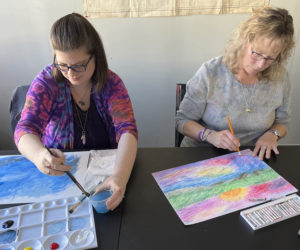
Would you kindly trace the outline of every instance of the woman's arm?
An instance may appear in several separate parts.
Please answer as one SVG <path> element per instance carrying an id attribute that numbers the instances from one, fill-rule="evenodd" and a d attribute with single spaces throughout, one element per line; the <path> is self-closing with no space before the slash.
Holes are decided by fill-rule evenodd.
<path id="1" fill-rule="evenodd" d="M 104 189 L 113 189 L 113 194 L 107 201 L 106 205 L 109 210 L 113 210 L 119 205 L 123 198 L 125 193 L 126 187 L 128 181 L 132 170 L 136 155 L 137 149 L 137 140 L 135 136 L 130 133 L 123 133 L 120 138 L 118 146 L 116 160 L 114 170 L 112 176 L 108 177 L 104 182 L 98 189 L 97 192 Z"/>
<path id="2" fill-rule="evenodd" d="M 209 130 L 205 130 L 204 135 L 203 133 L 202 138 L 206 138 L 206 141 L 218 148 L 220 148 L 227 149 L 232 151 L 236 151 L 236 148 L 240 146 L 240 143 L 238 138 L 233 135 L 232 134 L 229 130 L 216 131 L 207 129 Z M 184 124 L 183 131 L 184 135 L 188 136 L 194 139 L 195 140 L 201 140 L 199 133 L 201 133 L 201 131 L 204 131 L 204 127 L 198 123 L 194 121 L 189 121 Z M 211 131 L 211 133 L 208 132 Z"/>
<path id="3" fill-rule="evenodd" d="M 271 151 L 274 151 L 275 154 L 279 154 L 278 145 L 278 140 L 282 138 L 287 134 L 287 127 L 290 120 L 291 112 L 291 84 L 287 73 L 286 75 L 281 83 L 282 86 L 284 86 L 283 91 L 283 96 L 282 105 L 275 110 L 275 120 L 273 126 L 262 135 L 257 141 L 254 148 L 253 152 L 253 156 L 258 156 L 261 161 L 265 156 L 268 160 L 271 155 Z M 279 138 L 273 133 L 269 130 L 277 130 L 281 137 Z"/>
<path id="4" fill-rule="evenodd" d="M 258 156 L 260 160 L 263 160 L 264 156 L 268 159 L 269 159 L 271 155 L 271 151 L 273 150 L 275 154 L 279 155 L 278 146 L 278 140 L 282 138 L 286 135 L 287 131 L 286 126 L 282 124 L 275 124 L 269 129 L 271 130 L 266 131 L 257 141 L 255 145 L 255 147 L 253 151 L 253 156 Z M 275 130 L 280 134 L 280 138 L 277 138 L 279 137 L 270 131 Z"/>
<path id="5" fill-rule="evenodd" d="M 52 155 L 51 155 L 42 143 L 40 139 L 37 135 L 33 134 L 24 134 L 20 139 L 17 147 L 21 154 L 34 163 L 39 170 L 43 173 L 49 175 L 62 175 L 65 171 L 69 171 L 71 168 L 65 165 L 65 156 L 60 150 L 56 149 L 51 149 Z"/>

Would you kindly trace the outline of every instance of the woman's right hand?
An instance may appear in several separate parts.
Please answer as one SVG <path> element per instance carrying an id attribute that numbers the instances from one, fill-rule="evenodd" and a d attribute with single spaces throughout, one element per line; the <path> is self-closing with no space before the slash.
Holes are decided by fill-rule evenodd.
<path id="1" fill-rule="evenodd" d="M 66 158 L 63 152 L 58 149 L 48 149 L 52 152 L 50 153 L 46 148 L 42 148 L 35 156 L 33 161 L 34 163 L 41 172 L 48 175 L 57 176 L 63 175 L 65 172 L 71 170 L 70 166 L 65 165 L 65 162 Z"/>
<path id="2" fill-rule="evenodd" d="M 229 130 L 224 130 L 220 131 L 212 131 L 212 133 L 208 135 L 207 141 L 213 145 L 218 148 L 227 149 L 231 151 L 237 151 L 237 147 L 241 146 L 240 145 L 240 142 L 238 138 L 233 135 L 232 134 Z"/>

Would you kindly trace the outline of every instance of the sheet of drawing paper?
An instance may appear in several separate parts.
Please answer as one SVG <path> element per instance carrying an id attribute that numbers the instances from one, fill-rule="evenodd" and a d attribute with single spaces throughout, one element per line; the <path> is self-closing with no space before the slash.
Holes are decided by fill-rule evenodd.
<path id="1" fill-rule="evenodd" d="M 157 172 L 152 174 L 161 189 L 181 220 L 185 225 L 189 225 L 207 220 L 261 203 L 251 201 L 251 199 L 264 198 L 268 199 L 278 197 L 292 193 L 297 192 L 297 189 L 289 183 L 265 163 L 256 157 L 252 157 L 252 151 L 248 149 L 241 151 L 241 155 L 233 153 L 165 170 Z"/>
<path id="2" fill-rule="evenodd" d="M 85 176 L 83 181 L 88 189 L 91 190 L 96 189 L 93 185 L 94 181 L 90 181 L 94 179 L 95 179 L 96 175 L 98 177 L 97 181 L 99 181 L 97 183 L 104 181 L 104 179 L 111 175 L 112 175 L 115 164 L 117 149 L 107 149 L 105 150 L 91 150 L 90 153 L 90 158 L 88 166 L 88 170 Z"/>
<path id="3" fill-rule="evenodd" d="M 21 155 L 13 155 L 9 156 L 0 156 L 0 203 L 5 204 L 20 203 L 39 202 L 79 195 L 82 193 L 78 187 L 74 184 L 66 174 L 59 176 L 51 176 L 41 173 L 34 164 Z M 66 153 L 66 164 L 71 166 L 72 168 L 71 172 L 82 186 L 85 187 L 86 185 L 85 181 L 87 173 L 87 169 L 89 156 L 89 151 L 82 152 Z M 98 183 L 98 177 L 93 178 L 89 178 L 89 182 Z"/>

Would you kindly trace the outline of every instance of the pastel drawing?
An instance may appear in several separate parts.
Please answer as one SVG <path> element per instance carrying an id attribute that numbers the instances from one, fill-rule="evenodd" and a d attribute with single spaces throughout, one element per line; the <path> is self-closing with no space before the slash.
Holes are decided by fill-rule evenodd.
<path id="1" fill-rule="evenodd" d="M 297 191 L 297 189 L 290 184 L 265 163 L 256 157 L 252 157 L 250 149 L 242 151 L 242 157 L 235 153 L 233 153 L 213 158 L 158 172 L 152 174 L 168 200 L 184 224 L 189 225 L 203 221 L 251 206 L 256 205 L 250 199 L 261 197 L 271 198 L 286 195 Z"/>

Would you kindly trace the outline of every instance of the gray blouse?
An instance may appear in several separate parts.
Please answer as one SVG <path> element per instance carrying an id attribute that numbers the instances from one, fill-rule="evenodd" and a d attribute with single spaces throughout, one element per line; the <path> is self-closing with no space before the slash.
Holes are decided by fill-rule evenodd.
<path id="1" fill-rule="evenodd" d="M 187 83 L 185 96 L 181 103 L 176 115 L 176 129 L 183 134 L 183 128 L 186 122 L 190 120 L 196 121 L 205 127 L 218 131 L 229 129 L 226 116 L 229 115 L 232 126 L 236 136 L 240 139 L 241 145 L 254 145 L 257 139 L 264 133 L 274 124 L 282 124 L 287 125 L 290 119 L 291 86 L 287 74 L 281 79 L 277 81 L 271 81 L 263 80 L 251 86 L 238 82 L 232 72 L 224 65 L 221 56 L 212 59 L 202 65 L 196 73 Z M 202 143 L 185 136 L 182 142 L 181 146 L 198 146 Z"/>

